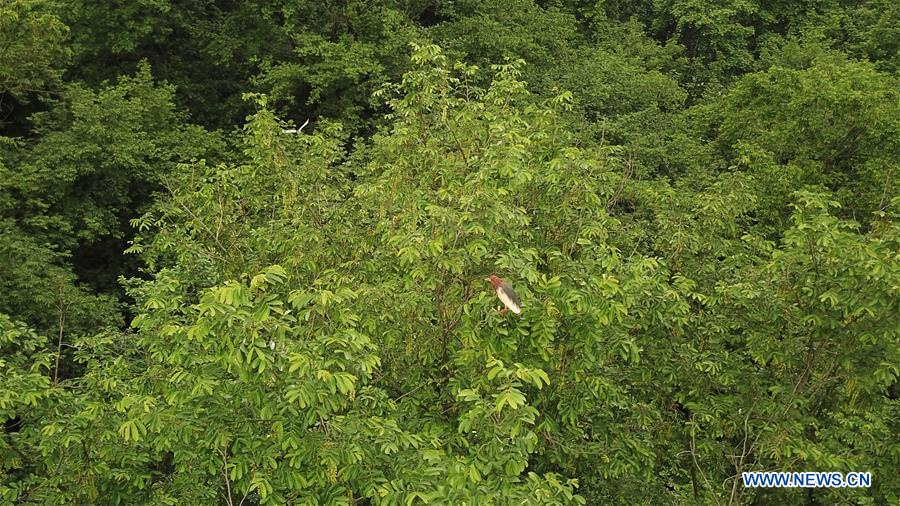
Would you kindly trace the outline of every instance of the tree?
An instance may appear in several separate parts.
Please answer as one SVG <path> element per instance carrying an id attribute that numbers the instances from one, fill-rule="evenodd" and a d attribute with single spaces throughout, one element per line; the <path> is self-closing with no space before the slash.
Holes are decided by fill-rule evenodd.
<path id="1" fill-rule="evenodd" d="M 900 501 L 898 419 L 900 197 L 893 173 L 898 159 L 897 82 L 890 34 L 896 9 L 882 1 L 785 4 L 733 1 L 710 6 L 693 1 L 505 3 L 481 0 L 451 3 L 343 1 L 113 2 L 107 7 L 49 0 L 8 2 L 0 6 L 0 113 L 0 372 L 0 502 L 19 504 L 645 504 L 892 504 Z M 873 471 L 869 489 L 789 490 L 743 488 L 740 473 L 759 470 Z M 489 274 L 512 282 L 522 312 L 499 312 Z"/>
<path id="2" fill-rule="evenodd" d="M 124 237 L 129 229 L 128 220 L 136 215 L 162 183 L 163 176 L 173 169 L 176 161 L 212 154 L 223 147 L 221 141 L 200 128 L 186 123 L 183 114 L 173 106 L 174 88 L 155 84 L 146 65 L 133 77 L 126 77 L 98 92 L 74 85 L 65 91 L 65 101 L 54 103 L 50 110 L 32 115 L 32 130 L 38 137 L 6 144 L 10 147 L 3 153 L 7 177 L 0 185 L 0 191 L 12 196 L 3 213 L 15 220 L 18 227 L 41 244 L 49 244 L 58 251 L 75 253 L 76 266 L 81 274 L 106 289 L 116 285 L 115 278 L 124 268 L 114 269 L 103 277 L 107 262 L 120 263 L 121 257 L 114 248 L 124 249 Z"/>
<path id="3" fill-rule="evenodd" d="M 64 40 L 68 33 L 68 28 L 58 17 L 54 16 L 47 2 L 30 0 L 17 0 L 0 4 L 0 116 L 0 130 L 4 135 L 11 128 L 14 132 L 18 127 L 16 120 L 23 117 L 28 109 L 22 107 L 38 97 L 45 97 L 54 92 L 60 83 L 60 79 L 71 52 Z"/>
<path id="4" fill-rule="evenodd" d="M 886 209 L 892 197 L 900 191 L 893 169 L 900 159 L 900 128 L 896 78 L 878 71 L 869 63 L 848 61 L 839 55 L 822 55 L 800 68 L 776 65 L 764 72 L 749 74 L 740 79 L 725 97 L 702 107 L 712 118 L 716 147 L 727 163 L 755 175 L 761 186 L 759 194 L 768 200 L 762 207 L 768 215 L 760 215 L 761 220 L 783 226 L 786 222 L 791 191 L 806 185 L 820 185 L 834 191 L 843 208 L 856 220 L 866 222 L 873 211 Z"/>

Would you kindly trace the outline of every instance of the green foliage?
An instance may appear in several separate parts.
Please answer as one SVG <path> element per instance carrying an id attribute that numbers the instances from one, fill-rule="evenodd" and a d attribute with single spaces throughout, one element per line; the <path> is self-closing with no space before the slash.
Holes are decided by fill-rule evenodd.
<path id="1" fill-rule="evenodd" d="M 247 127 L 246 166 L 198 167 L 207 177 L 186 177 L 174 200 L 140 221 L 162 227 L 152 242 L 141 248 L 153 258 L 175 262 L 153 282 L 131 291 L 145 311 L 134 320 L 153 365 L 135 384 L 173 411 L 159 424 L 149 419 L 123 423 L 119 434 L 128 439 L 171 441 L 171 420 L 182 420 L 185 427 L 232 427 L 218 437 L 203 430 L 175 445 L 191 445 L 187 454 L 173 448 L 176 468 L 229 471 L 226 486 L 241 496 L 252 493 L 265 503 L 316 497 L 325 502 L 364 496 L 388 504 L 416 499 L 476 503 L 529 499 L 544 504 L 556 497 L 573 499 L 570 487 L 551 474 L 520 477 L 535 446 L 535 409 L 528 407 L 521 389 L 526 383 L 541 387 L 549 381 L 545 372 L 520 366 L 501 381 L 483 386 L 489 401 L 467 397 L 462 375 L 436 392 L 433 385 L 417 394 L 415 384 L 404 382 L 395 368 L 442 331 L 445 350 L 451 347 L 450 321 L 432 322 L 407 331 L 406 344 L 382 339 L 405 330 L 397 311 L 448 319 L 455 313 L 460 329 L 470 325 L 458 309 L 425 303 L 429 291 L 411 290 L 386 299 L 387 290 L 417 281 L 407 271 L 430 272 L 431 260 L 410 265 L 387 244 L 410 240 L 382 228 L 391 222 L 368 217 L 369 195 L 390 176 L 360 170 L 359 198 L 341 189 L 340 172 L 327 167 L 338 146 L 325 135 L 286 137 L 269 111 L 262 109 Z M 485 225 L 495 230 L 509 214 L 491 202 L 486 191 L 472 206 L 490 205 L 496 212 L 486 220 L 472 215 L 473 237 L 458 243 L 450 254 L 465 264 L 485 257 Z M 407 98 L 394 104 L 396 116 L 406 115 L 417 102 L 441 100 L 422 88 L 445 71 L 431 71 L 429 55 L 439 58 L 429 46 L 418 57 L 423 69 L 408 75 Z M 422 399 L 437 395 L 460 411 L 459 424 L 438 418 L 426 425 L 404 415 Z M 514 109 L 498 100 L 509 92 L 521 93 L 521 84 L 507 78 L 471 106 L 476 110 L 489 104 L 511 113 Z M 222 194 L 240 189 L 242 212 L 234 221 L 214 221 L 232 201 Z M 211 493 L 222 485 L 216 473 L 184 478 L 199 494 L 198 483 L 208 483 Z M 413 131 L 385 136 L 380 153 L 416 138 Z M 459 287 L 448 281 L 440 290 L 454 305 Z M 505 168 L 498 158 L 473 184 Z M 194 254 L 172 258 L 166 252 L 190 244 Z M 260 436 L 275 430 L 275 446 L 259 446 Z M 224 273 L 216 288 L 203 288 L 212 273 Z M 198 305 L 190 304 L 192 287 L 202 291 Z M 176 488 L 168 492 L 185 501 L 187 492 Z M 442 234 L 458 233 L 445 222 L 441 220 Z M 439 377 L 418 379 L 433 384 L 445 375 L 434 368 Z M 478 313 L 491 312 L 482 297 Z M 458 352 L 486 357 L 482 352 L 462 349 Z M 276 260 L 287 266 L 257 267 Z M 383 202 L 384 212 L 402 203 Z M 195 386 L 186 397 L 181 383 Z M 462 271 L 448 265 L 444 275 Z M 478 439 L 491 444 L 475 450 Z M 409 350 L 394 358 L 397 346 Z M 242 420 L 233 425 L 217 417 Z M 451 162 L 447 176 L 458 172 Z M 446 211 L 464 211 L 455 204 Z M 376 236 L 360 233 L 370 227 Z M 410 118 L 418 126 L 424 118 Z M 197 461 L 181 460 L 195 454 Z"/>
<path id="2" fill-rule="evenodd" d="M 866 59 L 876 64 L 879 70 L 896 74 L 900 67 L 900 27 L 900 6 L 888 0 L 876 0 L 835 6 L 810 20 L 808 30 L 814 33 L 819 33 L 834 46 L 859 59 Z"/>
<path id="3" fill-rule="evenodd" d="M 0 504 L 893 504 L 899 501 L 900 368 L 900 193 L 894 173 L 900 156 L 893 3 L 887 2 L 549 2 L 309 2 L 304 0 L 196 2 L 148 1 L 114 3 L 15 1 L 0 5 L 0 292 Z M 870 489 L 747 489 L 739 482 L 742 471 L 872 471 Z M 503 313 L 486 277 L 492 273 L 511 281 L 522 301 L 522 314 Z"/>
<path id="4" fill-rule="evenodd" d="M 0 4 L 0 94 L 7 94 L 19 100 L 27 99 L 30 95 L 49 91 L 57 85 L 70 50 L 63 42 L 68 33 L 68 28 L 50 11 L 48 2 L 41 0 L 14 0 Z"/>
<path id="5" fill-rule="evenodd" d="M 785 212 L 792 190 L 806 185 L 822 185 L 836 192 L 836 196 L 857 220 L 866 221 L 874 210 L 883 210 L 900 190 L 893 172 L 900 160 L 900 104 L 897 93 L 899 83 L 896 77 L 876 71 L 871 64 L 847 61 L 839 57 L 821 56 L 800 69 L 774 66 L 764 72 L 750 74 L 740 79 L 723 99 L 704 106 L 714 117 L 717 148 L 722 151 L 727 162 L 756 175 L 769 194 L 763 209 Z"/>
<path id="6" fill-rule="evenodd" d="M 91 334 L 104 326 L 122 324 L 118 314 L 119 304 L 110 296 L 96 294 L 82 286 L 66 263 L 65 257 L 38 243 L 9 221 L 2 221 L 0 225 L 0 290 L 4 295 L 0 302 L 0 312 L 17 315 L 18 318 L 43 332 L 50 334 L 66 333 Z"/>
<path id="7" fill-rule="evenodd" d="M 554 6 L 543 8 L 531 1 L 501 1 L 489 0 L 478 2 L 456 2 L 438 7 L 438 14 L 442 20 L 430 29 L 430 35 L 445 48 L 451 58 L 463 60 L 487 70 L 494 64 L 506 60 L 525 60 L 530 64 L 523 70 L 525 79 L 534 87 L 543 91 L 549 91 L 558 84 L 559 74 L 554 68 L 565 61 L 582 41 L 575 16 L 571 13 Z M 493 73 L 487 72 L 480 76 L 488 83 Z"/>
<path id="8" fill-rule="evenodd" d="M 132 209 L 138 209 L 177 161 L 203 154 L 216 144 L 201 128 L 184 124 L 184 117 L 176 111 L 172 103 L 173 88 L 154 84 L 148 67 L 144 65 L 134 77 L 122 77 L 116 85 L 95 92 L 76 86 L 67 91 L 67 101 L 32 117 L 33 129 L 41 137 L 38 142 L 28 143 L 11 155 L 10 178 L 2 188 L 21 196 L 17 212 L 26 215 L 19 220 L 25 228 L 44 237 L 46 241 L 68 250 L 80 243 L 90 243 L 103 237 L 121 235 L 121 219 Z"/>
<path id="9" fill-rule="evenodd" d="M 269 94 L 270 98 L 292 109 L 299 106 L 310 112 L 308 117 L 295 116 L 302 122 L 311 117 L 324 116 L 340 120 L 347 129 L 354 131 L 371 127 L 365 124 L 370 110 L 381 105 L 371 100 L 372 93 L 391 79 L 401 75 L 408 63 L 408 42 L 420 37 L 421 31 L 410 22 L 408 11 L 416 7 L 392 1 L 377 2 L 345 1 L 336 10 L 320 2 L 284 2 L 284 31 L 289 34 L 291 50 L 290 57 L 276 56 L 264 60 L 260 74 L 256 80 Z M 305 31 L 295 33 L 299 26 L 306 27 Z M 298 98 L 305 98 L 305 102 L 298 102 Z"/>

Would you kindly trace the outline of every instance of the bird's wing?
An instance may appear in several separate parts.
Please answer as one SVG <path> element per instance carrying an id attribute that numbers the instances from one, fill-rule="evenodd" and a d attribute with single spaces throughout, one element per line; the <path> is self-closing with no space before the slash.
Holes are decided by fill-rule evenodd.
<path id="1" fill-rule="evenodd" d="M 504 282 L 497 289 L 497 295 L 507 308 L 517 314 L 521 313 L 520 302 L 516 293 L 513 289 L 512 286 Z"/>

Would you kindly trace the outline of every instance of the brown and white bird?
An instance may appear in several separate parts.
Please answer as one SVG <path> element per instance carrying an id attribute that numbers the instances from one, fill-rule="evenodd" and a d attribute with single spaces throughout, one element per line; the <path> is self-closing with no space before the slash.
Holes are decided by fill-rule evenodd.
<path id="1" fill-rule="evenodd" d="M 521 314 L 521 308 L 519 299 L 511 284 L 505 281 L 501 278 L 493 274 L 484 279 L 490 282 L 498 297 L 505 306 L 506 307 L 500 310 L 501 315 L 505 315 L 507 311 L 511 311 L 516 314 Z"/>

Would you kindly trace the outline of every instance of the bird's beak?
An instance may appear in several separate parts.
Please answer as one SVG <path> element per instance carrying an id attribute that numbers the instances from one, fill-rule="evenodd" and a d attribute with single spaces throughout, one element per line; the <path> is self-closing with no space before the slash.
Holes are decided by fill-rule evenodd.
<path id="1" fill-rule="evenodd" d="M 484 278 L 484 281 L 486 281 L 490 282 L 490 278 Z"/>

